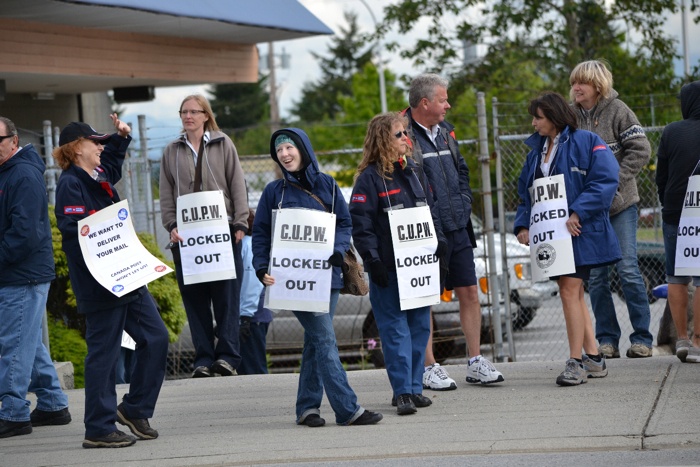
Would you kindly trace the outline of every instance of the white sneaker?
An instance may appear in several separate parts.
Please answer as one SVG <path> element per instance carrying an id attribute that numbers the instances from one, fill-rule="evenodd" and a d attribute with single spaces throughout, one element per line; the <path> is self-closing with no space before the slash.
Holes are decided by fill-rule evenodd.
<path id="1" fill-rule="evenodd" d="M 692 346 L 688 348 L 687 356 L 685 361 L 689 363 L 700 363 L 700 348 Z"/>
<path id="2" fill-rule="evenodd" d="M 468 365 L 466 380 L 469 383 L 494 384 L 492 383 L 504 382 L 504 377 L 500 372 L 496 370 L 493 364 L 487 359 L 482 356 L 480 356 L 472 363 Z"/>
<path id="3" fill-rule="evenodd" d="M 456 383 L 452 378 L 450 378 L 446 370 L 437 363 L 435 363 L 426 369 L 423 376 L 423 388 L 438 391 L 453 390 L 457 388 Z"/>

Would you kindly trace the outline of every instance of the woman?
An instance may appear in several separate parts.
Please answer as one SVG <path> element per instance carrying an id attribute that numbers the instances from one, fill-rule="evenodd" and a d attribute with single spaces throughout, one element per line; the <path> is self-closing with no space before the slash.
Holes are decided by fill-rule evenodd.
<path id="1" fill-rule="evenodd" d="M 219 130 L 209 103 L 202 95 L 190 95 L 183 99 L 179 112 L 183 126 L 182 135 L 165 148 L 161 164 L 160 179 L 160 198 L 162 225 L 169 232 L 179 288 L 181 293 L 195 350 L 193 378 L 217 375 L 232 376 L 240 362 L 239 345 L 239 318 L 240 284 L 243 273 L 240 242 L 248 228 L 248 206 L 244 175 L 234 144 L 229 137 Z M 176 209 L 178 197 L 200 191 L 220 191 L 224 198 L 231 236 L 237 278 L 184 285 L 178 244 L 185 239 L 178 233 Z M 212 307 L 216 324 L 216 331 L 212 319 Z"/>
<path id="2" fill-rule="evenodd" d="M 570 351 L 565 370 L 558 376 L 556 383 L 563 386 L 584 384 L 587 377 L 603 377 L 608 374 L 604 356 L 598 354 L 590 316 L 584 297 L 583 281 L 587 280 L 592 268 L 612 264 L 620 259 L 620 249 L 609 219 L 609 209 L 617 188 L 619 166 L 607 145 L 596 134 L 583 130 L 578 130 L 575 113 L 560 94 L 546 92 L 530 102 L 528 111 L 533 117 L 532 124 L 537 131 L 525 141 L 532 149 L 528 155 L 518 183 L 518 193 L 521 199 L 517 211 L 514 230 L 520 243 L 529 245 L 529 234 L 531 203 L 530 189 L 537 178 L 562 174 L 564 178 L 569 214 L 566 227 L 572 238 L 575 265 L 576 269 L 574 273 L 553 278 L 558 282 L 566 325 Z"/>
<path id="3" fill-rule="evenodd" d="M 634 112 L 618 98 L 618 94 L 612 87 L 614 78 L 603 62 L 595 60 L 579 63 L 570 74 L 571 94 L 579 128 L 591 131 L 600 136 L 610 147 L 620 166 L 619 185 L 610 209 L 610 221 L 618 238 L 623 258 L 615 266 L 622 287 L 633 332 L 629 335 L 630 347 L 625 354 L 630 358 L 651 357 L 653 337 L 649 330 L 650 320 L 650 310 L 645 282 L 639 269 L 637 254 L 638 193 L 636 177 L 648 162 L 651 154 L 651 146 Z M 599 352 L 610 358 L 618 358 L 621 333 L 610 287 L 609 267 L 592 269 L 589 284 L 590 298 L 596 321 L 596 337 L 599 343 Z"/>
<path id="4" fill-rule="evenodd" d="M 416 407 L 428 407 L 433 401 L 422 395 L 425 351 L 430 334 L 430 306 L 401 311 L 398 285 L 388 211 L 427 205 L 431 207 L 433 222 L 439 240 L 438 255 L 442 257 L 447 247 L 433 199 L 426 176 L 413 160 L 407 157 L 410 152 L 405 117 L 396 113 L 385 113 L 374 117 L 370 122 L 364 143 L 363 158 L 359 165 L 350 205 L 353 227 L 353 241 L 370 276 L 370 300 L 382 343 L 388 376 L 393 390 L 392 405 L 397 406 L 398 415 L 406 415 L 416 413 Z"/>
<path id="5" fill-rule="evenodd" d="M 124 447 L 134 444 L 135 438 L 116 429 L 115 420 L 129 428 L 140 439 L 147 440 L 157 438 L 159 433 L 149 425 L 165 374 L 168 345 L 168 333 L 161 319 L 155 302 L 145 286 L 118 298 L 94 279 L 83 258 L 78 238 L 78 221 L 119 201 L 119 196 L 114 186 L 121 178 L 121 169 L 128 145 L 131 141 L 129 126 L 119 120 L 115 113 L 110 116 L 118 132 L 110 136 L 98 133 L 87 124 L 74 122 L 66 126 L 60 134 L 59 147 L 54 150 L 53 156 L 63 171 L 57 185 L 55 213 L 58 227 L 62 235 L 62 246 L 67 258 L 71 284 L 76 298 L 78 312 L 85 315 L 88 352 L 85 362 L 85 435 L 83 448 Z M 124 330 L 136 341 L 135 364 L 131 374 L 129 391 L 118 406 L 116 396 L 116 370 Z"/>
<path id="6" fill-rule="evenodd" d="M 336 416 L 336 423 L 340 425 L 366 425 L 378 423 L 382 418 L 381 414 L 365 410 L 357 402 L 357 398 L 348 381 L 346 373 L 340 361 L 332 320 L 343 283 L 340 273 L 344 252 L 350 248 L 351 221 L 346 202 L 333 177 L 321 172 L 308 136 L 302 130 L 295 128 L 286 128 L 273 133 L 270 144 L 271 157 L 280 167 L 284 178 L 269 183 L 264 189 L 257 208 L 252 237 L 253 263 L 258 278 L 267 287 L 275 287 L 275 278 L 268 273 L 273 229 L 272 221 L 273 211 L 288 208 L 311 209 L 336 213 L 336 226 L 334 252 L 327 261 L 333 266 L 329 313 L 316 313 L 305 311 L 292 311 L 305 330 L 296 407 L 296 424 L 320 428 L 326 421 L 319 415 L 324 389 Z"/>

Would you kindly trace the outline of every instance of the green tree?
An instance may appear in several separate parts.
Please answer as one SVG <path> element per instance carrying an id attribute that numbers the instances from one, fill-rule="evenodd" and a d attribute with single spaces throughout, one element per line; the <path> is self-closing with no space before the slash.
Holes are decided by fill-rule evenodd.
<path id="1" fill-rule="evenodd" d="M 257 124 L 264 120 L 269 113 L 269 93 L 266 89 L 267 83 L 267 76 L 260 76 L 256 83 L 238 83 L 213 85 L 210 91 L 212 109 L 216 116 L 216 120 L 219 127 L 229 129 L 240 129 Z"/>
<path id="2" fill-rule="evenodd" d="M 371 61 L 372 51 L 368 41 L 368 35 L 360 33 L 357 21 L 357 14 L 350 12 L 345 12 L 344 17 L 348 24 L 346 28 L 341 28 L 340 34 L 333 37 L 326 56 L 315 53 L 311 53 L 319 62 L 321 70 L 321 77 L 318 81 L 306 83 L 301 92 L 301 99 L 294 103 L 291 113 L 299 119 L 306 122 L 318 122 L 325 118 L 334 119 L 342 109 L 339 103 L 339 98 L 345 96 L 352 96 L 352 78 L 355 73 L 363 69 L 366 64 Z"/>

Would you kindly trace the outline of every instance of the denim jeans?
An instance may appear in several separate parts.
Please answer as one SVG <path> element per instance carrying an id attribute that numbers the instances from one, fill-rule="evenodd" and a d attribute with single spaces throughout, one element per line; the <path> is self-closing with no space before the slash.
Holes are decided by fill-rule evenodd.
<path id="1" fill-rule="evenodd" d="M 622 259 L 614 265 L 607 267 L 595 268 L 591 270 L 589 282 L 589 290 L 592 306 L 596 321 L 596 338 L 600 344 L 611 344 L 618 349 L 621 331 L 616 315 L 609 279 L 610 268 L 617 267 L 617 274 L 620 280 L 627 307 L 630 320 L 633 330 L 629 338 L 631 344 L 637 343 L 652 347 L 653 337 L 649 331 L 650 319 L 650 310 L 646 287 L 638 266 L 636 231 L 637 233 L 638 211 L 636 203 L 615 215 L 610 220 L 618 239 L 622 255 Z"/>
<path id="2" fill-rule="evenodd" d="M 430 306 L 406 310 L 401 310 L 397 276 L 396 271 L 388 271 L 389 287 L 381 287 L 370 281 L 370 300 L 380 335 L 387 373 L 395 396 L 403 394 L 422 394 L 425 352 L 430 333 Z"/>
<path id="3" fill-rule="evenodd" d="M 339 289 L 331 290 L 330 313 L 319 313 L 299 311 L 293 312 L 305 330 L 296 406 L 297 423 L 302 423 L 309 414 L 320 414 L 319 408 L 322 401 L 324 389 L 330 404 L 336 416 L 336 423 L 340 425 L 348 425 L 360 416 L 365 411 L 358 405 L 356 395 L 349 384 L 346 372 L 341 363 L 339 355 L 332 321 L 339 295 Z"/>
<path id="4" fill-rule="evenodd" d="M 37 409 L 52 412 L 68 407 L 67 395 L 61 390 L 54 365 L 47 350 L 42 341 L 42 324 L 50 282 L 18 286 L 0 286 L 0 398 L 2 405 L 0 412 L 0 419 L 18 422 L 30 420 L 30 402 L 26 399 L 27 391 L 37 394 Z"/>

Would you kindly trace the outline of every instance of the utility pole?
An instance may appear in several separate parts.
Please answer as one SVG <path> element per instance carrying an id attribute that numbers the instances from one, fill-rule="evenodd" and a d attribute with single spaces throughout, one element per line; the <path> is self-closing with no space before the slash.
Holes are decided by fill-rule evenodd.
<path id="1" fill-rule="evenodd" d="M 275 57 L 273 45 L 273 42 L 268 42 L 268 47 L 267 64 L 269 72 L 268 79 L 270 89 L 269 90 L 270 118 L 271 122 L 269 127 L 272 134 L 280 128 L 280 119 L 277 98 L 276 71 L 275 73 Z"/>
<path id="2" fill-rule="evenodd" d="M 380 96 L 380 100 L 382 114 L 387 112 L 387 106 L 386 91 L 385 80 L 381 55 L 381 49 L 380 44 L 378 39 L 373 48 L 375 50 L 377 61 L 377 69 L 379 76 Z M 378 24 L 372 10 L 366 2 L 365 0 L 360 0 L 361 3 L 366 7 L 369 12 L 375 26 L 375 32 L 378 28 Z"/>

